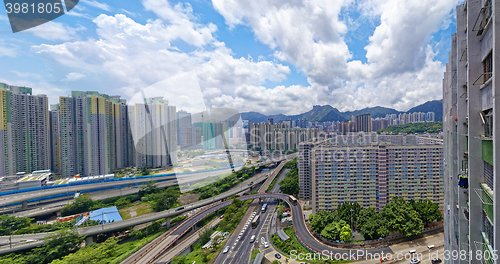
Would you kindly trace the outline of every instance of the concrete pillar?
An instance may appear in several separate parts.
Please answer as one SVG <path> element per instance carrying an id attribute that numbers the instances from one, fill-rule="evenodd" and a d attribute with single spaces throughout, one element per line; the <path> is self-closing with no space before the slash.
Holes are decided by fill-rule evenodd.
<path id="1" fill-rule="evenodd" d="M 87 246 L 91 244 L 92 243 L 94 243 L 94 236 L 88 235 L 90 236 L 86 236 L 85 239 L 85 246 Z"/>
<path id="2" fill-rule="evenodd" d="M 22 204 L 22 209 L 27 209 L 27 201 L 23 201 Z"/>
<path id="3" fill-rule="evenodd" d="M 166 219 L 166 227 L 169 228 L 170 228 L 171 224 L 170 226 L 170 219 L 168 216 Z"/>
<path id="4" fill-rule="evenodd" d="M 57 217 L 61 217 L 61 211 L 57 211 L 56 214 Z"/>

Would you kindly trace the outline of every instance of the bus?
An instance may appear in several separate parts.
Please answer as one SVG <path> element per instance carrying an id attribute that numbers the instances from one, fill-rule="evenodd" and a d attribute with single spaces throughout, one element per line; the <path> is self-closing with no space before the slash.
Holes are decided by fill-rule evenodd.
<path id="1" fill-rule="evenodd" d="M 260 215 L 256 215 L 254 219 L 252 221 L 252 228 L 254 229 L 258 226 L 260 219 Z"/>
<path id="2" fill-rule="evenodd" d="M 289 200 L 293 205 L 297 205 L 298 202 L 296 198 L 292 196 L 289 198 Z"/>
<path id="3" fill-rule="evenodd" d="M 265 213 L 265 212 L 267 208 L 267 203 L 263 204 L 263 205 L 261 209 L 261 213 Z"/>

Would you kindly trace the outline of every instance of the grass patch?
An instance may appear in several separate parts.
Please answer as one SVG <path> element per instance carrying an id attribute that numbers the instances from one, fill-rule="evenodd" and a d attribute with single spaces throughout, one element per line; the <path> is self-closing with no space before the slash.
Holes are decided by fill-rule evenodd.
<path id="1" fill-rule="evenodd" d="M 130 204 L 126 207 L 118 210 L 120 214 L 124 220 L 132 218 L 132 213 L 134 210 L 136 214 L 133 217 L 135 217 L 150 213 L 153 211 L 149 203 L 145 202 L 139 202 L 141 203 Z"/>
<path id="2" fill-rule="evenodd" d="M 255 259 L 256 255 L 261 252 L 260 251 L 259 249 L 253 249 L 251 256 L 251 259 Z"/>

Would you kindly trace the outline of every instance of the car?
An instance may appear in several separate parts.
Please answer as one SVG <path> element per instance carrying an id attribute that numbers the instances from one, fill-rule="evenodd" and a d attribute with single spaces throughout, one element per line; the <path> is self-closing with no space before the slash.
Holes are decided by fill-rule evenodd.
<path id="1" fill-rule="evenodd" d="M 432 264 L 435 264 L 440 263 L 443 261 L 439 258 L 435 258 L 431 260 Z"/>
<path id="2" fill-rule="evenodd" d="M 281 255 L 278 253 L 276 253 L 275 256 L 277 259 L 281 259 Z"/>
<path id="3" fill-rule="evenodd" d="M 265 242 L 264 245 L 265 248 L 268 248 L 269 246 L 268 242 Z"/>
<path id="4" fill-rule="evenodd" d="M 381 263 L 382 262 L 385 262 L 390 260 L 390 258 L 386 257 L 382 257 L 384 258 L 380 258 Z"/>
<path id="5" fill-rule="evenodd" d="M 255 235 L 251 235 L 253 236 L 250 238 L 250 243 L 253 243 L 255 240 L 256 236 Z"/>
<path id="6" fill-rule="evenodd" d="M 427 248 L 430 249 L 434 248 L 436 246 L 432 245 L 428 245 Z"/>
<path id="7" fill-rule="evenodd" d="M 223 251 L 223 254 L 226 254 L 229 250 L 229 246 L 226 246 Z"/>
<path id="8" fill-rule="evenodd" d="M 417 258 L 413 259 L 409 262 L 412 264 L 416 264 L 420 263 L 420 260 Z"/>
<path id="9" fill-rule="evenodd" d="M 224 218 L 224 214 L 219 217 L 221 219 L 223 219 Z"/>
<path id="10" fill-rule="evenodd" d="M 416 252 L 416 250 L 414 249 L 412 250 L 411 251 L 410 249 L 409 254 L 415 254 Z"/>

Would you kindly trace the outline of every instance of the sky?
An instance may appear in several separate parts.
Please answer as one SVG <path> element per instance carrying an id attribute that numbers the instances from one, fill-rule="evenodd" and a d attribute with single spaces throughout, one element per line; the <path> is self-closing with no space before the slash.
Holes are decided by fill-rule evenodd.
<path id="1" fill-rule="evenodd" d="M 33 88 L 33 94 L 47 94 L 51 104 L 57 103 L 60 96 L 69 95 L 73 90 L 96 91 L 130 100 L 142 90 L 180 76 L 189 76 L 185 83 L 196 82 L 199 95 L 207 107 L 222 107 L 235 109 L 241 112 L 254 111 L 266 114 L 299 114 L 310 110 L 315 105 L 330 105 L 344 111 L 376 106 L 388 107 L 403 111 L 427 101 L 442 98 L 442 80 L 451 44 L 451 34 L 456 31 L 455 9 L 461 0 L 306 0 L 211 0 L 174 1 L 162 0 L 122 1 L 80 0 L 79 4 L 68 13 L 48 23 L 20 32 L 12 33 L 5 8 L 0 6 L 0 82 Z M 175 90 L 189 99 L 191 89 L 183 88 L 183 81 L 175 81 Z M 170 92 L 163 92 L 171 105 L 176 105 L 175 97 L 169 98 Z"/>

